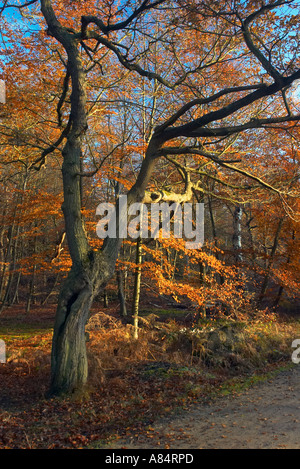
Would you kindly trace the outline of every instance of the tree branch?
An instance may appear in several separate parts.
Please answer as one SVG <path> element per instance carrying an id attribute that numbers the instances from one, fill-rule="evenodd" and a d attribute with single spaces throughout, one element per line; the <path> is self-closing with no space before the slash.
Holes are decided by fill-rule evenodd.
<path id="1" fill-rule="evenodd" d="M 101 36 L 95 31 L 87 31 L 84 39 L 94 39 L 98 41 L 103 45 L 113 52 L 117 57 L 119 61 L 127 70 L 132 71 L 136 71 L 139 75 L 147 78 L 150 80 L 154 79 L 156 80 L 168 88 L 173 89 L 177 86 L 182 82 L 184 78 L 182 78 L 174 84 L 171 83 L 158 74 L 144 69 L 137 63 L 130 62 L 125 56 L 121 53 L 116 44 Z"/>
<path id="2" fill-rule="evenodd" d="M 30 165 L 29 169 L 33 168 L 34 169 L 38 171 L 42 168 L 45 163 L 46 158 L 48 155 L 56 150 L 60 144 L 67 136 L 71 128 L 71 124 L 72 124 L 71 118 L 70 117 L 67 126 L 65 127 L 57 141 L 51 145 L 46 149 L 42 152 L 41 156 Z"/>
<path id="3" fill-rule="evenodd" d="M 292 3 L 289 1 L 284 1 L 280 0 L 268 5 L 264 5 L 258 10 L 248 16 L 242 23 L 242 31 L 245 42 L 250 51 L 259 61 L 263 67 L 275 81 L 279 84 L 281 84 L 283 77 L 276 69 L 271 63 L 271 60 L 268 60 L 254 43 L 252 39 L 250 30 L 249 26 L 255 19 L 263 14 L 267 11 L 269 11 L 279 6 Z"/>
<path id="4" fill-rule="evenodd" d="M 118 23 L 106 25 L 104 23 L 101 19 L 94 15 L 86 15 L 82 16 L 81 21 L 81 30 L 82 38 L 86 37 L 88 25 L 92 23 L 96 25 L 105 35 L 112 31 L 116 31 L 121 30 L 125 28 L 135 19 L 139 17 L 142 13 L 155 7 L 165 2 L 167 0 L 159 0 L 151 2 L 148 0 L 144 0 L 140 6 L 134 10 L 132 14 L 125 20 Z"/>
<path id="5" fill-rule="evenodd" d="M 20 5 L 18 4 L 11 4 L 7 5 L 7 1 L 9 0 L 5 0 L 4 3 L 4 4 L 0 11 L 0 16 L 5 9 L 10 8 L 16 8 L 20 10 L 29 6 L 33 4 L 38 2 L 40 0 L 31 0 Z"/>
<path id="6" fill-rule="evenodd" d="M 159 126 L 156 130 L 156 135 L 164 142 L 180 136 L 185 137 L 201 137 L 230 135 L 237 132 L 252 128 L 258 128 L 269 123 L 277 123 L 295 120 L 299 120 L 300 115 L 282 117 L 271 119 L 255 119 L 251 120 L 247 123 L 232 127 L 223 127 L 211 129 L 206 127 L 209 124 L 223 119 L 252 104 L 262 98 L 273 95 L 292 84 L 295 80 L 300 78 L 300 70 L 287 77 L 283 77 L 282 82 L 260 87 L 251 93 L 218 110 L 209 112 L 201 117 L 193 120 L 191 122 L 175 127 L 170 127 L 164 130 L 160 130 L 164 126 Z"/>
<path id="7" fill-rule="evenodd" d="M 253 174 L 246 170 L 242 169 L 232 165 L 232 162 L 228 161 L 221 160 L 218 155 L 213 154 L 205 151 L 204 150 L 191 147 L 185 147 L 183 148 L 165 148 L 160 150 L 160 154 L 164 156 L 168 155 L 168 149 L 170 154 L 194 154 L 202 156 L 211 160 L 220 166 L 240 174 L 259 183 L 259 185 L 280 195 L 286 195 L 293 196 L 290 192 L 288 194 L 281 190 L 268 183 L 261 178 Z M 186 172 L 190 170 L 174 160 L 170 160 L 176 165 L 180 165 L 181 169 L 185 168 Z M 192 185 L 195 190 L 199 190 L 199 183 L 194 184 Z"/>
<path id="8" fill-rule="evenodd" d="M 64 78 L 63 85 L 63 90 L 61 96 L 57 105 L 57 112 L 59 125 L 61 128 L 62 124 L 62 115 L 61 110 L 66 98 L 66 97 L 69 87 L 70 78 L 71 76 L 69 71 L 67 67 L 67 69 L 66 74 Z"/>
<path id="9" fill-rule="evenodd" d="M 155 132 L 161 132 L 176 122 L 176 121 L 193 107 L 197 105 L 202 105 L 211 103 L 216 100 L 225 95 L 232 93 L 262 88 L 266 87 L 266 85 L 261 83 L 256 85 L 247 85 L 243 86 L 226 88 L 211 96 L 206 98 L 197 98 L 191 101 L 183 106 L 175 113 L 163 124 L 156 127 Z"/>

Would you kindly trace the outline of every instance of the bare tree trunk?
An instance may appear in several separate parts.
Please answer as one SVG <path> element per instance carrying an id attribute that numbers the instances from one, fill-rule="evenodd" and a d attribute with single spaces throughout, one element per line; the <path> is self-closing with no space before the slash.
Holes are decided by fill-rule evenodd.
<path id="1" fill-rule="evenodd" d="M 242 254 L 242 234 L 241 227 L 242 213 L 242 209 L 240 205 L 236 205 L 233 216 L 233 239 L 232 237 L 235 260 L 237 263 L 241 263 L 243 259 Z"/>
<path id="2" fill-rule="evenodd" d="M 282 217 L 279 221 L 276 231 L 270 255 L 268 261 L 266 271 L 261 288 L 261 290 L 257 301 L 257 305 L 259 306 L 261 305 L 266 293 L 269 282 L 270 274 L 271 269 L 274 261 L 274 257 L 277 249 L 279 239 L 279 235 L 282 227 L 283 222 L 283 218 Z"/>
<path id="3" fill-rule="evenodd" d="M 212 229 L 212 234 L 214 241 L 215 247 L 218 248 L 218 242 L 216 229 L 215 222 L 212 205 L 212 198 L 209 194 L 208 199 L 208 204 L 210 216 L 211 225 Z M 220 274 L 218 274 L 218 277 L 220 284 L 224 284 L 224 277 Z M 218 250 L 215 255 L 216 257 L 216 259 L 220 260 L 220 256 Z"/>
<path id="4" fill-rule="evenodd" d="M 134 339 L 137 340 L 138 338 L 138 322 L 139 306 L 140 294 L 141 276 L 142 254 L 142 239 L 139 237 L 136 244 L 136 265 L 134 289 L 133 297 L 132 312 L 133 317 L 134 335 Z"/>
<path id="5" fill-rule="evenodd" d="M 101 252 L 92 254 L 89 263 L 87 258 L 85 267 L 73 265 L 71 270 L 62 287 L 59 297 L 54 328 L 52 347 L 52 373 L 51 380 L 50 395 L 57 395 L 65 393 L 70 393 L 82 390 L 87 382 L 88 374 L 88 364 L 87 360 L 85 327 L 89 318 L 91 306 L 95 297 L 105 286 L 107 281 L 111 278 L 116 260 L 112 252 L 108 250 L 109 254 Z"/>
<path id="6" fill-rule="evenodd" d="M 250 245 L 251 261 L 254 274 L 256 274 L 256 256 L 254 243 L 252 231 L 257 227 L 255 226 L 251 226 L 251 222 L 252 222 L 254 218 L 251 214 L 251 210 L 250 208 L 249 213 L 246 212 L 248 211 L 244 209 L 244 213 L 246 217 L 246 221 L 245 225 L 247 229 L 248 233 L 248 237 L 249 241 L 248 242 Z"/>
<path id="7" fill-rule="evenodd" d="M 11 305 L 15 304 L 16 302 L 18 305 L 19 301 L 19 288 L 20 280 L 23 272 L 19 271 L 16 282 L 13 297 L 12 295 Z"/>
<path id="8" fill-rule="evenodd" d="M 103 304 L 104 308 L 108 308 L 108 304 L 109 304 L 107 291 L 104 288 L 103 295 Z"/>
<path id="9" fill-rule="evenodd" d="M 34 264 L 31 277 L 29 289 L 26 305 L 26 313 L 29 313 L 30 311 L 31 303 L 34 296 L 35 288 L 35 280 L 36 268 L 36 264 Z"/>
<path id="10" fill-rule="evenodd" d="M 34 259 L 34 264 L 33 266 L 32 273 L 30 281 L 28 294 L 26 306 L 26 313 L 29 313 L 30 311 L 31 302 L 34 295 L 35 285 L 36 267 L 36 263 Z M 35 236 L 33 249 L 33 253 L 34 255 L 36 254 L 37 246 L 37 236 Z M 36 222 L 34 226 L 37 227 L 37 223 Z"/>
<path id="11" fill-rule="evenodd" d="M 119 267 L 117 270 L 117 277 L 118 291 L 118 295 L 120 307 L 120 313 L 122 317 L 126 317 L 127 315 L 127 311 L 125 294 L 124 287 L 124 277 L 123 272 Z"/>
<path id="12" fill-rule="evenodd" d="M 88 372 L 88 366 L 85 339 L 85 326 L 88 319 L 90 306 L 92 302 L 92 292 L 90 287 L 83 277 L 82 273 L 78 272 L 73 268 L 69 274 L 61 291 L 57 308 L 52 347 L 52 355 L 51 382 L 50 395 L 58 395 L 64 393 L 71 393 L 82 389 L 87 382 Z"/>
<path id="13" fill-rule="evenodd" d="M 17 204 L 22 204 L 24 199 L 24 193 L 26 189 L 27 183 L 27 173 L 26 173 L 23 180 L 22 187 L 22 193 L 18 196 L 15 207 L 13 218 L 13 222 L 9 230 L 8 239 L 8 243 L 6 252 L 5 257 L 5 262 L 3 265 L 2 279 L 0 292 L 0 296 L 5 287 L 5 292 L 2 299 L 2 304 L 0 308 L 0 314 L 7 303 L 10 304 L 9 300 L 11 288 L 15 274 L 19 241 L 20 229 L 21 229 L 20 225 L 15 223 L 16 221 L 16 214 Z M 7 270 L 6 263 L 10 262 L 9 273 Z M 23 240 L 21 245 L 23 248 Z M 8 279 L 6 278 L 8 273 Z M 13 299 L 15 296 L 13 294 Z"/>
<path id="14" fill-rule="evenodd" d="M 277 308 L 280 302 L 282 296 L 283 290 L 284 292 L 284 287 L 281 285 L 278 290 L 276 297 L 273 304 L 273 308 Z"/>
<path id="15" fill-rule="evenodd" d="M 275 308 L 277 308 L 280 302 L 282 295 L 282 294 L 284 290 L 284 286 L 282 285 L 279 286 L 278 292 L 274 301 L 273 306 Z M 287 265 L 290 263 L 291 257 L 289 253 L 286 263 Z M 295 230 L 293 230 L 292 235 L 292 240 L 296 239 L 295 238 Z"/>
<path id="16" fill-rule="evenodd" d="M 43 300 L 42 298 L 41 304 L 42 306 L 45 305 L 48 300 L 54 291 L 55 288 L 58 282 L 59 276 L 60 275 L 59 272 L 58 272 L 55 277 L 53 284 L 50 290 L 47 294 L 45 298 Z"/>
<path id="17" fill-rule="evenodd" d="M 6 233 L 5 220 L 5 219 L 8 209 L 8 203 L 4 206 L 1 219 L 1 221 L 0 242 L 0 265 L 4 267 L 1 269 L 0 290 L 0 302 L 2 298 L 2 292 L 6 285 L 6 268 L 7 270 L 6 262 L 8 250 L 8 246 L 7 246 L 11 241 L 11 237 L 10 239 Z M 12 229 L 12 226 L 9 228 Z M 6 191 L 6 186 L 5 189 Z"/>
<path id="18" fill-rule="evenodd" d="M 10 271 L 8 274 L 8 279 L 5 292 L 0 309 L 0 314 L 5 307 L 5 305 L 9 305 L 12 304 L 10 300 L 10 296 L 11 290 L 13 283 L 13 279 L 14 281 L 17 259 L 18 247 L 19 241 L 20 227 L 21 226 L 17 225 L 16 230 L 16 232 L 11 231 L 11 237 L 15 237 L 10 248 L 11 249 L 10 253 L 12 257 L 10 261 L 10 268 L 9 266 Z"/>

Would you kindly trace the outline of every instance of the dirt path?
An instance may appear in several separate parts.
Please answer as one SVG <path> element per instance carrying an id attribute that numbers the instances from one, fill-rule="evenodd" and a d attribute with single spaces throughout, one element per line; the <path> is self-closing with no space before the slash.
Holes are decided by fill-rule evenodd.
<path id="1" fill-rule="evenodd" d="M 219 398 L 211 404 L 200 405 L 172 419 L 166 420 L 153 425 L 149 435 L 141 437 L 134 437 L 129 441 L 119 441 L 117 446 L 113 445 L 114 448 L 145 449 L 167 448 L 172 449 L 300 449 L 300 364 L 291 370 L 282 372 L 271 380 L 258 384 L 237 397 Z"/>

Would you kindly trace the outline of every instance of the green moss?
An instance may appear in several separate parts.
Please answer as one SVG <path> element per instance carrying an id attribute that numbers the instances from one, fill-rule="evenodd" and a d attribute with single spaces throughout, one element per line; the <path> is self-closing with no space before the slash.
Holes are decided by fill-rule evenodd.
<path id="1" fill-rule="evenodd" d="M 278 374 L 295 366 L 292 362 L 284 365 L 270 371 L 264 372 L 258 373 L 260 372 L 255 373 L 250 376 L 240 376 L 232 377 L 224 382 L 219 388 L 214 390 L 214 394 L 219 396 L 223 396 L 235 394 L 238 394 L 256 385 L 267 381 L 274 378 Z"/>

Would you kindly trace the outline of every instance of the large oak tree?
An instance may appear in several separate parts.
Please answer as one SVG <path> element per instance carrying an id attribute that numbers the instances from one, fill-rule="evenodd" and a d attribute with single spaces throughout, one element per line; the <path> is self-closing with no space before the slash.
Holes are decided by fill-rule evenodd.
<path id="1" fill-rule="evenodd" d="M 283 132 L 291 128 L 300 118 L 289 99 L 288 90 L 300 76 L 297 34 L 293 34 L 297 21 L 295 10 L 297 2 L 293 0 L 239 1 L 184 1 L 150 0 L 117 2 L 87 1 L 83 3 L 73 1 L 33 0 L 15 5 L 5 0 L 1 12 L 16 8 L 22 12 L 32 8 L 40 10 L 49 39 L 57 43 L 65 58 L 65 76 L 58 106 L 58 121 L 62 128 L 61 136 L 36 159 L 34 167 L 39 170 L 51 152 L 61 149 L 63 159 L 62 168 L 64 199 L 62 207 L 69 250 L 72 260 L 72 267 L 61 288 L 57 308 L 53 339 L 51 394 L 69 393 L 83 387 L 87 381 L 88 371 L 85 337 L 85 327 L 94 298 L 113 275 L 122 239 L 106 238 L 101 248 L 97 250 L 90 245 L 82 214 L 81 181 L 92 174 L 82 166 L 82 155 L 85 135 L 88 131 L 91 93 L 88 92 L 88 73 L 97 69 L 101 75 L 106 59 L 105 50 L 114 60 L 109 65 L 156 82 L 166 89 L 165 100 L 171 104 L 161 112 L 159 120 L 147 141 L 147 147 L 135 182 L 127 194 L 128 206 L 137 201 L 157 202 L 161 200 L 182 202 L 190 200 L 193 193 L 202 191 L 203 161 L 208 161 L 225 171 L 233 172 L 254 184 L 258 184 L 282 196 L 293 195 L 293 191 L 271 181 L 244 167 L 237 143 L 240 135 L 280 126 Z M 164 158 L 178 170 L 183 184 L 181 192 L 147 191 L 156 165 L 160 158 Z M 152 65 L 153 47 L 160 43 L 161 64 Z M 164 24 L 164 30 L 157 34 L 158 21 Z M 121 213 L 117 227 L 125 214 Z M 69 95 L 69 107 L 65 104 Z"/>

